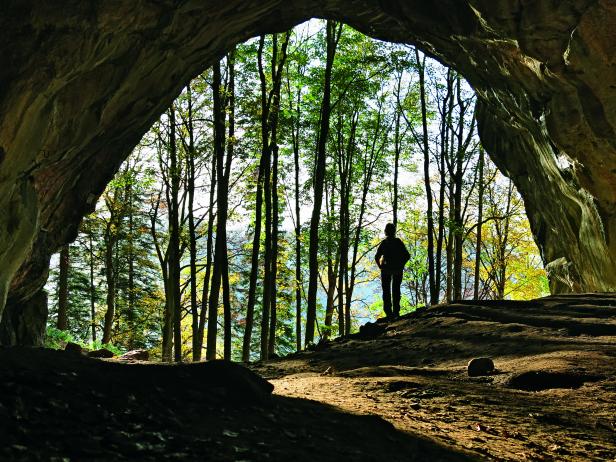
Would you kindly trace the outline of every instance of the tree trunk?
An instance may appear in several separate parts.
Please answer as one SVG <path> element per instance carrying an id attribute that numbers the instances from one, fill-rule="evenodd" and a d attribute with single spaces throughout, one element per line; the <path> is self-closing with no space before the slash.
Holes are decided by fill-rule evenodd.
<path id="1" fill-rule="evenodd" d="M 201 310 L 199 318 L 198 337 L 198 343 L 194 360 L 197 361 L 201 360 L 205 328 L 207 309 L 208 311 L 208 301 L 213 254 L 214 204 L 215 200 L 217 180 L 216 179 L 216 166 L 217 162 L 216 155 L 212 155 L 211 170 L 210 176 L 211 176 L 209 196 L 208 225 L 207 232 L 206 255 L 206 269 L 203 285 L 201 306 Z"/>
<path id="2" fill-rule="evenodd" d="M 169 178 L 164 169 L 163 152 L 164 149 L 162 137 L 159 135 L 158 144 L 158 159 L 160 171 L 161 171 L 163 184 L 156 199 L 152 203 L 152 208 L 149 213 L 150 221 L 150 231 L 161 270 L 165 296 L 165 302 L 163 314 L 162 339 L 162 343 L 161 354 L 163 362 L 170 362 L 172 358 L 173 336 L 173 314 L 170 308 L 170 303 L 171 299 L 170 290 L 169 267 L 168 262 L 170 246 L 168 244 L 164 253 L 156 231 L 158 214 L 160 208 L 163 189 L 165 188 L 167 203 L 170 202 L 169 192 L 170 192 Z"/>
<path id="3" fill-rule="evenodd" d="M 277 135 L 280 107 L 280 99 L 282 72 L 286 58 L 286 50 L 289 39 L 288 32 L 282 46 L 282 56 L 279 63 L 277 34 L 273 38 L 273 48 L 271 64 L 271 73 L 273 84 L 271 96 L 271 105 L 269 113 L 270 119 L 270 151 L 272 155 L 271 184 L 271 272 L 271 297 L 269 310 L 270 318 L 267 353 L 266 358 L 275 353 L 277 318 L 277 307 L 278 245 L 279 211 L 278 182 L 278 170 L 279 148 L 277 144 Z"/>
<path id="4" fill-rule="evenodd" d="M 115 239 L 112 234 L 114 232 L 108 224 L 107 228 L 105 244 L 105 272 L 107 288 L 106 300 L 107 308 L 104 320 L 102 343 L 108 345 L 111 341 L 112 324 L 115 314 L 115 281 L 114 260 L 113 255 L 115 243 Z"/>
<path id="5" fill-rule="evenodd" d="M 218 185 L 217 194 L 217 219 L 214 262 L 211 289 L 208 310 L 208 329 L 206 359 L 211 360 L 216 359 L 218 319 L 218 308 L 222 276 L 226 260 L 226 223 L 228 186 L 225 182 L 224 135 L 225 128 L 224 111 L 221 92 L 222 83 L 220 61 L 213 65 L 213 97 L 214 135 L 214 153 L 217 159 L 216 173 Z"/>
<path id="6" fill-rule="evenodd" d="M 181 316 L 180 281 L 180 236 L 179 209 L 180 169 L 178 163 L 178 157 L 176 137 L 176 123 L 175 110 L 172 104 L 169 110 L 169 153 L 170 169 L 169 174 L 171 187 L 168 219 L 169 233 L 169 255 L 168 262 L 169 268 L 168 272 L 169 276 L 169 309 L 172 314 L 174 357 L 174 362 L 181 362 L 182 358 Z"/>
<path id="7" fill-rule="evenodd" d="M 484 152 L 483 147 L 480 146 L 479 159 L 479 178 L 478 183 L 479 187 L 478 192 L 478 217 L 477 230 L 476 249 L 474 273 L 474 299 L 479 300 L 480 271 L 481 255 L 482 235 L 483 205 L 484 183 Z"/>
<path id="8" fill-rule="evenodd" d="M 271 152 L 269 147 L 267 150 L 267 162 L 265 166 L 264 189 L 265 215 L 264 269 L 262 310 L 260 348 L 260 359 L 264 360 L 268 359 L 268 347 L 269 321 L 271 306 L 272 284 L 272 233 L 271 174 Z"/>
<path id="9" fill-rule="evenodd" d="M 350 235 L 350 201 L 353 173 L 357 125 L 359 121 L 359 113 L 357 109 L 352 113 L 349 137 L 345 144 L 343 137 L 343 125 L 341 116 L 338 125 L 338 171 L 340 178 L 340 195 L 339 226 L 340 230 L 338 283 L 338 303 L 339 335 L 344 335 L 350 333 L 350 300 L 351 294 L 348 283 Z"/>
<path id="10" fill-rule="evenodd" d="M 456 92 L 459 112 L 458 129 L 456 133 L 457 141 L 455 161 L 454 186 L 454 257 L 453 280 L 453 297 L 455 301 L 462 300 L 462 274 L 464 226 L 462 212 L 463 163 L 465 152 L 463 140 L 464 140 L 464 129 L 465 107 L 462 101 L 461 90 L 461 78 L 458 74 L 456 77 Z"/>
<path id="11" fill-rule="evenodd" d="M 168 267 L 164 271 L 163 280 L 165 296 L 165 303 L 163 315 L 162 342 L 162 350 L 161 354 L 163 362 L 171 362 L 173 354 L 173 312 L 170 304 L 172 296 L 170 293 L 170 284 L 168 272 Z M 168 264 L 165 261 L 165 266 Z"/>
<path id="12" fill-rule="evenodd" d="M 134 215 L 133 192 L 133 174 L 131 171 L 131 176 L 126 185 L 125 197 L 128 219 L 127 239 L 128 249 L 127 253 L 128 261 L 128 277 L 127 286 L 128 292 L 127 315 L 129 334 L 129 339 L 128 344 L 129 349 L 134 349 L 135 336 L 136 330 L 135 322 L 136 318 L 135 309 L 135 284 L 134 280 L 135 276 L 134 259 Z"/>
<path id="13" fill-rule="evenodd" d="M 194 138 L 192 99 L 192 93 L 190 85 L 187 85 L 188 107 L 188 113 L 186 122 L 189 140 L 186 156 L 186 164 L 187 172 L 186 174 L 188 198 L 188 223 L 190 282 L 190 309 L 192 320 L 192 357 L 193 361 L 199 361 L 201 356 L 201 347 L 199 327 L 199 314 L 197 304 L 197 244 L 196 227 L 194 213 L 195 179 L 195 160 L 196 154 Z"/>
<path id="14" fill-rule="evenodd" d="M 90 272 L 89 274 L 90 304 L 91 326 L 91 333 L 92 343 L 96 342 L 96 321 L 95 300 L 96 292 L 95 294 L 94 271 L 94 254 L 93 245 L 92 232 L 93 231 L 89 230 L 89 262 L 89 268 Z"/>
<path id="15" fill-rule="evenodd" d="M 394 134 L 394 167 L 393 190 L 393 205 L 392 209 L 393 217 L 393 224 L 395 229 L 397 229 L 398 217 L 398 207 L 399 185 L 399 165 L 402 146 L 402 142 L 400 130 L 401 118 L 401 109 L 399 105 L 396 104 Z M 397 99 L 400 99 L 402 73 L 400 75 L 396 84 Z"/>
<path id="16" fill-rule="evenodd" d="M 302 349 L 302 289 L 301 252 L 301 226 L 299 180 L 300 169 L 299 158 L 299 144 L 300 122 L 300 105 L 301 91 L 297 91 L 297 95 L 296 110 L 295 114 L 296 118 L 293 130 L 293 150 L 295 173 L 294 183 L 295 201 L 295 212 L 296 220 L 294 232 L 295 232 L 295 299 L 296 307 L 295 320 L 296 350 L 299 351 Z"/>
<path id="17" fill-rule="evenodd" d="M 69 246 L 66 245 L 61 248 L 60 257 L 60 269 L 58 287 L 58 311 L 56 328 L 60 330 L 68 330 L 68 276 L 70 263 L 69 262 Z"/>
<path id="18" fill-rule="evenodd" d="M 231 324 L 231 312 L 228 255 L 226 225 L 228 213 L 228 200 L 230 176 L 232 161 L 234 156 L 235 134 L 235 50 L 233 49 L 227 54 L 228 82 L 228 87 L 226 92 L 227 98 L 228 126 L 227 153 L 225 162 L 224 179 L 224 191 L 225 195 L 224 206 L 224 216 L 223 211 L 219 211 L 219 215 L 224 221 L 224 253 L 222 257 L 222 274 L 223 296 L 224 322 L 224 329 L 223 356 L 225 360 L 231 360 L 232 333 Z M 224 116 L 223 114 L 222 121 L 221 133 L 223 137 L 222 146 L 224 146 Z"/>
<path id="19" fill-rule="evenodd" d="M 272 244 L 271 239 L 271 221 L 272 217 L 271 206 L 271 166 L 270 121 L 271 100 L 268 98 L 267 83 L 263 63 L 263 51 L 265 43 L 265 36 L 261 36 L 258 51 L 258 65 L 261 89 L 261 125 L 263 149 L 262 155 L 265 159 L 264 166 L 264 186 L 265 224 L 264 259 L 264 268 L 262 310 L 260 336 L 260 359 L 264 360 L 268 358 L 269 317 L 271 306 L 271 292 L 272 288 L 271 271 L 271 248 Z M 274 33 L 273 40 L 272 64 L 276 53 L 276 36 Z M 272 65 L 271 73 L 275 72 Z"/>
<path id="20" fill-rule="evenodd" d="M 256 289 L 259 270 L 259 257 L 262 221 L 263 183 L 265 175 L 265 164 L 267 161 L 267 154 L 262 150 L 259 166 L 257 182 L 255 205 L 255 217 L 251 261 L 251 267 L 248 296 L 246 312 L 246 322 L 243 341 L 242 360 L 247 363 L 250 359 L 250 354 L 252 333 L 254 322 L 254 312 L 256 297 Z"/>
<path id="21" fill-rule="evenodd" d="M 372 136 L 372 146 L 365 155 L 363 163 L 366 166 L 363 171 L 363 176 L 361 197 L 358 217 L 355 229 L 355 233 L 353 241 L 353 249 L 350 270 L 350 277 L 345 274 L 345 334 L 349 336 L 351 329 L 351 308 L 352 298 L 357 272 L 357 266 L 359 262 L 358 254 L 360 242 L 360 234 L 363 227 L 363 222 L 366 211 L 368 194 L 371 188 L 372 180 L 375 167 L 379 158 L 379 153 L 383 151 L 384 145 L 377 147 L 377 141 L 381 135 L 382 123 L 382 114 L 383 108 L 380 104 L 374 133 Z M 349 188 L 351 183 L 347 183 Z"/>
<path id="22" fill-rule="evenodd" d="M 334 269 L 335 264 L 332 258 L 331 254 L 328 255 L 327 269 L 328 277 L 326 295 L 326 306 L 324 323 L 324 327 L 322 335 L 324 340 L 329 339 L 332 325 L 334 308 L 334 301 L 336 286 L 336 275 Z"/>
<path id="23" fill-rule="evenodd" d="M 272 309 L 276 309 L 276 304 L 277 246 L 278 210 L 274 211 L 274 207 L 278 208 L 277 187 L 277 181 L 273 176 L 277 175 L 277 159 L 278 155 L 277 132 L 282 74 L 287 55 L 287 50 L 290 34 L 286 33 L 280 50 L 278 46 L 278 35 L 274 34 L 272 40 L 272 54 L 270 67 L 272 87 L 268 94 L 263 62 L 263 51 L 265 43 L 265 36 L 261 36 L 259 43 L 257 61 L 260 80 L 261 96 L 261 115 L 262 161 L 264 183 L 263 188 L 265 204 L 265 226 L 264 273 L 260 349 L 260 359 L 268 359 L 270 353 L 275 345 L 275 338 L 269 338 L 271 332 L 275 333 L 276 323 L 275 314 L 272 314 Z M 274 167 L 272 170 L 272 152 L 275 158 Z"/>
<path id="24" fill-rule="evenodd" d="M 434 239 L 433 234 L 434 230 L 432 192 L 430 180 L 430 159 L 428 141 L 427 100 L 426 102 L 425 79 L 425 54 L 420 62 L 419 51 L 415 47 L 415 54 L 418 67 L 422 121 L 422 126 L 424 166 L 424 178 L 427 206 L 426 212 L 427 222 L 428 252 L 428 269 L 430 297 L 430 304 L 434 304 L 438 303 L 438 289 L 435 283 L 434 244 Z"/>
<path id="25" fill-rule="evenodd" d="M 275 140 L 275 130 L 273 130 L 272 135 L 273 144 L 272 148 L 273 160 L 271 189 L 272 187 L 272 250 L 271 248 L 272 256 L 271 282 L 272 288 L 270 308 L 270 327 L 268 343 L 268 357 L 275 353 L 277 318 L 277 299 L 278 253 L 279 203 L 277 187 L 278 188 L 277 176 L 278 174 L 278 147 Z"/>
<path id="26" fill-rule="evenodd" d="M 453 183 L 450 182 L 448 189 L 449 189 L 449 193 L 450 205 L 448 215 L 448 221 L 449 221 L 446 246 L 446 299 L 449 304 L 453 301 L 453 256 L 454 232 L 453 228 L 454 218 L 454 212 L 451 203 L 453 200 L 454 193 L 453 188 Z"/>
<path id="27" fill-rule="evenodd" d="M 510 178 L 508 182 L 507 203 L 506 201 L 505 217 L 503 220 L 503 230 L 499 244 L 497 266 L 497 271 L 498 275 L 497 282 L 497 300 L 503 300 L 505 296 L 507 261 L 506 255 L 509 236 L 509 230 L 511 215 L 511 204 L 513 192 L 513 184 Z"/>
<path id="28" fill-rule="evenodd" d="M 310 224 L 309 257 L 309 275 L 307 309 L 307 318 L 305 336 L 306 345 L 313 343 L 314 339 L 317 307 L 318 257 L 319 237 L 318 232 L 320 220 L 326 165 L 326 150 L 329 131 L 329 124 L 331 108 L 331 78 L 336 49 L 342 29 L 342 25 L 337 25 L 334 21 L 328 20 L 326 27 L 327 52 L 320 120 L 314 175 L 314 202 Z"/>
<path id="29" fill-rule="evenodd" d="M 453 111 L 452 84 L 451 79 L 447 79 L 446 93 L 442 101 L 440 132 L 441 146 L 440 150 L 439 167 L 440 180 L 439 187 L 438 220 L 438 225 L 435 264 L 435 281 L 440 301 L 440 296 L 442 277 L 442 261 L 443 247 L 445 236 L 445 193 L 447 186 L 447 168 L 448 164 L 446 161 L 449 151 L 450 137 L 450 124 Z"/>

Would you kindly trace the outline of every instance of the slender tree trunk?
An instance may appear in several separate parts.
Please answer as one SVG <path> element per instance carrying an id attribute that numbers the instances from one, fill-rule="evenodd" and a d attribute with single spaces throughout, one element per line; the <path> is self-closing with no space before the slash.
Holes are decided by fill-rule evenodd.
<path id="1" fill-rule="evenodd" d="M 345 208 L 348 208 L 348 200 L 345 204 L 345 196 L 346 192 L 345 188 L 341 188 L 340 219 L 340 235 L 339 256 L 338 282 L 337 286 L 338 290 L 338 305 L 337 309 L 339 328 L 339 335 L 344 335 L 345 331 L 345 306 L 344 302 L 345 300 L 346 288 L 344 284 L 345 280 L 345 274 L 348 269 L 348 235 L 346 213 Z M 344 181 L 341 177 L 341 186 Z"/>
<path id="2" fill-rule="evenodd" d="M 264 191 L 265 213 L 265 231 L 264 254 L 264 269 L 263 292 L 262 313 L 260 347 L 260 357 L 262 361 L 268 359 L 268 347 L 269 323 L 271 305 L 272 285 L 272 227 L 271 172 L 271 152 L 268 148 L 268 161 L 265 167 L 265 184 Z"/>
<path id="3" fill-rule="evenodd" d="M 474 299 L 479 300 L 480 272 L 481 255 L 482 235 L 483 207 L 484 181 L 484 151 L 482 146 L 480 146 L 479 161 L 478 169 L 479 167 L 478 212 L 478 217 L 475 261 L 474 276 Z"/>
<path id="4" fill-rule="evenodd" d="M 296 307 L 295 320 L 296 350 L 299 351 L 302 349 L 302 285 L 301 248 L 301 226 L 299 182 L 300 167 L 299 162 L 299 147 L 300 113 L 300 94 L 299 90 L 297 94 L 296 118 L 293 136 L 293 151 L 295 171 L 295 180 L 294 184 L 295 192 L 295 214 L 296 218 L 295 229 L 295 299 Z"/>
<path id="5" fill-rule="evenodd" d="M 327 264 L 328 280 L 326 294 L 326 307 L 324 323 L 323 338 L 325 340 L 329 339 L 330 336 L 334 310 L 334 302 L 336 287 L 336 275 L 334 269 L 334 262 L 331 254 L 329 254 Z"/>
<path id="6" fill-rule="evenodd" d="M 111 342 L 112 325 L 115 314 L 115 281 L 114 260 L 113 256 L 115 241 L 112 234 L 113 232 L 108 223 L 107 238 L 105 244 L 105 272 L 107 288 L 106 300 L 107 308 L 105 315 L 104 321 L 102 343 L 107 344 Z"/>
<path id="7" fill-rule="evenodd" d="M 126 185 L 125 198 L 127 210 L 128 226 L 127 233 L 128 253 L 128 279 L 127 284 L 128 294 L 127 317 L 129 332 L 129 350 L 134 348 L 136 329 L 135 323 L 136 319 L 135 306 L 135 290 L 134 245 L 134 208 L 133 187 L 132 182 L 134 179 L 132 173 L 130 178 Z"/>
<path id="8" fill-rule="evenodd" d="M 415 48 L 415 54 L 418 66 L 422 120 L 422 128 L 424 163 L 424 180 L 427 204 L 426 215 L 427 219 L 428 249 L 428 268 L 430 299 L 430 304 L 434 304 L 438 303 L 438 289 L 435 283 L 434 244 L 434 226 L 432 196 L 432 190 L 430 180 L 430 160 L 428 140 L 427 101 L 425 87 L 425 55 L 420 62 L 419 51 Z"/>
<path id="9" fill-rule="evenodd" d="M 168 272 L 169 276 L 169 291 L 170 299 L 169 308 L 172 313 L 173 325 L 174 362 L 181 362 L 182 358 L 181 316 L 180 281 L 180 234 L 179 209 L 180 169 L 178 162 L 178 158 L 176 134 L 176 122 L 175 109 L 172 104 L 169 110 L 169 153 L 170 169 L 169 173 L 171 190 L 170 189 L 169 220 L 169 255 L 168 262 L 169 268 Z"/>
<path id="10" fill-rule="evenodd" d="M 463 252 L 463 239 L 464 231 L 463 227 L 462 208 L 463 168 L 464 150 L 463 146 L 464 132 L 464 125 L 465 107 L 461 99 L 461 79 L 459 75 L 456 76 L 456 92 L 459 110 L 458 129 L 456 133 L 457 141 L 455 161 L 454 188 L 454 264 L 453 273 L 454 301 L 462 300 L 462 274 Z"/>
<path id="11" fill-rule="evenodd" d="M 158 213 L 161 203 L 162 190 L 165 189 L 167 205 L 171 202 L 169 193 L 170 189 L 168 174 L 165 173 L 163 157 L 163 146 L 162 137 L 159 137 L 158 154 L 159 167 L 162 174 L 162 178 L 163 184 L 157 198 L 153 202 L 153 206 L 149 214 L 150 220 L 150 231 L 158 259 L 162 275 L 165 297 L 165 302 L 163 314 L 162 339 L 162 343 L 161 354 L 163 363 L 172 361 L 173 333 L 173 314 L 170 303 L 172 298 L 170 291 L 169 267 L 168 263 L 170 247 L 167 245 L 164 254 L 157 233 L 157 225 Z"/>
<path id="12" fill-rule="evenodd" d="M 277 320 L 277 305 L 278 245 L 279 212 L 278 179 L 279 148 L 277 142 L 278 124 L 280 108 L 280 99 L 282 71 L 286 57 L 286 48 L 288 44 L 289 37 L 288 33 L 282 45 L 282 60 L 279 63 L 277 35 L 274 35 L 274 43 L 271 64 L 271 74 L 273 85 L 271 96 L 271 105 L 269 113 L 270 119 L 270 151 L 272 155 L 271 186 L 271 280 L 271 295 L 269 311 L 270 317 L 267 352 L 266 359 L 275 352 Z"/>
<path id="13" fill-rule="evenodd" d="M 270 314 L 272 303 L 272 221 L 272 205 L 271 158 L 273 146 L 275 142 L 275 132 L 270 144 L 270 134 L 275 131 L 277 124 L 279 98 L 282 79 L 282 71 L 286 60 L 288 41 L 291 34 L 287 33 L 280 49 L 280 57 L 278 53 L 277 35 L 273 36 L 273 48 L 271 64 L 272 88 L 269 94 L 263 64 L 263 54 L 265 42 L 265 36 L 261 36 L 257 54 L 257 61 L 260 80 L 261 100 L 261 142 L 262 148 L 257 185 L 257 191 L 255 205 L 255 231 L 253 242 L 251 265 L 251 275 L 247 305 L 246 328 L 244 336 L 242 357 L 244 361 L 249 361 L 251 338 L 254 321 L 254 312 L 260 243 L 263 195 L 265 195 L 266 210 L 265 225 L 264 273 L 260 349 L 260 359 L 267 359 L 269 350 Z"/>
<path id="14" fill-rule="evenodd" d="M 497 282 L 497 300 L 503 300 L 505 296 L 507 261 L 506 255 L 509 236 L 509 231 L 511 215 L 511 204 L 513 192 L 513 183 L 509 178 L 505 215 L 503 222 L 503 230 L 498 249 L 497 271 L 498 275 Z"/>
<path id="15" fill-rule="evenodd" d="M 289 109 L 289 113 L 292 114 L 291 133 L 291 137 L 293 150 L 294 172 L 294 192 L 295 214 L 294 233 L 295 243 L 295 329 L 296 351 L 300 351 L 302 347 L 302 287 L 301 234 L 301 220 L 300 177 L 300 157 L 299 152 L 300 146 L 301 114 L 301 98 L 302 90 L 299 85 L 295 85 L 292 92 L 290 73 L 287 71 L 287 85 Z M 297 75 L 303 75 L 303 65 L 299 60 L 297 63 Z"/>
<path id="16" fill-rule="evenodd" d="M 394 135 L 394 167 L 393 190 L 393 225 L 397 230 L 398 218 L 399 176 L 399 165 L 402 146 L 402 142 L 400 130 L 401 120 L 402 115 L 400 106 L 396 104 Z M 397 83 L 396 89 L 398 96 L 398 100 L 401 90 L 401 81 L 402 75 L 401 73 Z"/>
<path id="17" fill-rule="evenodd" d="M 187 85 L 188 107 L 188 113 L 186 122 L 189 140 L 186 156 L 186 164 L 187 172 L 186 174 L 188 198 L 188 224 L 190 279 L 190 309 L 192 320 L 192 358 L 194 362 L 200 360 L 201 354 L 201 346 L 199 328 L 199 315 L 197 303 L 197 244 L 196 227 L 194 213 L 195 181 L 195 162 L 196 152 L 194 138 L 192 95 L 191 85 Z"/>
<path id="18" fill-rule="evenodd" d="M 212 155 L 211 168 L 211 182 L 209 194 L 208 226 L 207 231 L 206 256 L 206 262 L 205 275 L 203 285 L 201 306 L 201 310 L 199 318 L 198 337 L 198 344 L 196 348 L 196 354 L 194 360 L 197 361 L 201 360 L 203 343 L 205 330 L 206 316 L 208 309 L 208 301 L 213 255 L 214 208 L 214 204 L 216 195 L 216 187 L 217 183 L 216 176 L 216 169 L 217 162 L 216 155 Z"/>
<path id="19" fill-rule="evenodd" d="M 357 272 L 357 266 L 359 262 L 358 254 L 360 242 L 360 234 L 364 224 L 363 222 L 366 211 L 368 194 L 371 189 L 373 174 L 380 155 L 384 148 L 384 142 L 381 146 L 377 146 L 377 142 L 382 136 L 382 114 L 383 108 L 380 104 L 374 132 L 372 136 L 372 143 L 371 147 L 365 155 L 363 161 L 364 168 L 363 172 L 362 189 L 358 215 L 353 242 L 352 256 L 350 268 L 350 276 L 345 274 L 345 286 L 346 290 L 345 305 L 345 334 L 349 336 L 351 329 L 351 309 L 352 299 Z M 351 182 L 347 184 L 350 190 Z M 351 163 L 356 162 L 353 157 Z"/>
<path id="20" fill-rule="evenodd" d="M 438 224 L 436 248 L 435 267 L 435 283 L 438 293 L 438 299 L 440 302 L 440 297 L 442 277 L 442 261 L 443 247 L 445 235 L 445 198 L 446 178 L 444 154 L 442 151 L 441 154 L 440 165 L 441 169 L 440 176 L 438 214 Z"/>
<path id="21" fill-rule="evenodd" d="M 228 211 L 228 198 L 231 166 L 234 155 L 235 137 L 235 50 L 233 49 L 227 54 L 228 80 L 227 96 L 228 124 L 227 155 L 225 160 L 224 183 L 225 198 L 224 203 L 224 252 L 222 261 L 223 265 L 222 270 L 223 297 L 224 317 L 224 359 L 231 360 L 232 335 L 231 322 L 231 305 L 230 298 L 229 267 L 226 226 Z M 222 144 L 224 147 L 224 117 L 223 115 L 222 126 Z"/>
<path id="22" fill-rule="evenodd" d="M 328 19 L 326 29 L 327 53 L 320 119 L 320 124 L 316 156 L 314 182 L 314 202 L 310 224 L 309 259 L 309 272 L 307 318 L 305 340 L 306 346 L 314 341 L 317 307 L 318 257 L 319 237 L 318 232 L 320 220 L 326 165 L 326 153 L 331 107 L 331 77 L 337 44 L 343 27 Z"/>
<path id="23" fill-rule="evenodd" d="M 60 257 L 60 270 L 58 286 L 58 311 L 56 328 L 60 330 L 68 330 L 68 276 L 70 263 L 69 260 L 69 246 L 66 245 L 61 248 Z"/>
<path id="24" fill-rule="evenodd" d="M 272 87 L 268 94 L 263 62 L 263 53 L 265 37 L 261 37 L 258 50 L 258 66 L 261 88 L 261 104 L 262 108 L 261 123 L 261 129 L 263 149 L 262 154 L 264 170 L 264 186 L 265 216 L 264 269 L 262 312 L 260 349 L 260 357 L 264 360 L 268 359 L 270 351 L 275 348 L 275 338 L 270 339 L 270 333 L 276 330 L 276 315 L 271 311 L 276 309 L 277 246 L 278 210 L 273 209 L 278 207 L 277 188 L 277 160 L 278 155 L 277 132 L 282 74 L 287 55 L 287 50 L 290 34 L 286 33 L 280 48 L 278 44 L 278 34 L 273 34 L 272 39 L 272 54 L 270 67 Z M 272 167 L 272 153 L 275 159 Z"/>
<path id="25" fill-rule="evenodd" d="M 261 234 L 262 221 L 263 183 L 265 175 L 265 163 L 267 160 L 266 152 L 262 152 L 259 165 L 255 204 L 255 217 L 251 261 L 251 267 L 247 305 L 246 312 L 246 322 L 243 341 L 242 360 L 247 363 L 250 359 L 250 354 L 252 333 L 254 322 L 254 312 L 256 297 L 256 291 L 259 268 L 259 257 Z"/>
<path id="26" fill-rule="evenodd" d="M 273 144 L 272 149 L 273 158 L 272 175 L 272 230 L 272 258 L 271 283 L 272 287 L 270 315 L 270 328 L 268 346 L 268 357 L 275 353 L 277 318 L 277 295 L 278 259 L 278 239 L 279 217 L 279 201 L 277 187 L 278 189 L 277 175 L 278 177 L 278 147 L 275 140 L 276 138 L 275 130 L 273 130 L 272 135 Z"/>
<path id="27" fill-rule="evenodd" d="M 268 359 L 268 349 L 269 321 L 271 306 L 272 282 L 271 272 L 272 268 L 272 229 L 271 224 L 272 218 L 271 189 L 271 172 L 270 115 L 271 107 L 270 100 L 267 96 L 267 83 L 263 65 L 263 51 L 265 40 L 265 36 L 261 36 L 258 53 L 258 63 L 261 88 L 262 114 L 262 131 L 263 153 L 266 157 L 264 176 L 265 230 L 264 253 L 264 269 L 263 288 L 262 313 L 260 337 L 260 359 L 264 360 Z M 277 46 L 276 33 L 273 37 L 272 66 L 271 70 L 273 75 L 275 73 L 274 66 L 274 57 L 277 53 Z"/>
<path id="28" fill-rule="evenodd" d="M 95 300 L 96 292 L 95 294 L 94 271 L 94 254 L 93 245 L 92 230 L 89 230 L 89 262 L 89 267 L 90 273 L 89 273 L 90 302 L 91 328 L 91 333 L 92 343 L 96 342 L 96 321 Z"/>
<path id="29" fill-rule="evenodd" d="M 337 134 L 336 132 L 337 144 L 336 162 L 338 169 L 338 182 L 340 189 L 339 218 L 339 241 L 338 245 L 339 253 L 339 262 L 337 288 L 337 308 L 339 335 L 344 335 L 345 329 L 344 304 L 344 266 L 348 267 L 348 253 L 346 225 L 346 211 L 348 207 L 348 201 L 346 200 L 347 188 L 346 176 L 349 173 L 347 167 L 348 152 L 345 152 L 344 145 L 344 137 L 343 133 L 344 125 L 342 113 L 339 110 L 337 118 Z M 331 278 L 333 277 L 331 265 L 331 256 L 328 259 L 328 280 L 331 288 Z M 333 291 L 331 295 L 328 289 L 328 309 L 330 297 L 333 302 Z M 325 324 L 328 326 L 328 314 L 326 310 L 326 315 Z M 329 331 L 326 329 L 326 333 L 329 337 Z M 331 325 L 331 320 L 329 320 L 329 325 Z"/>
<path id="30" fill-rule="evenodd" d="M 335 310 L 334 304 L 336 289 L 336 280 L 339 273 L 340 248 L 334 250 L 333 228 L 327 234 L 327 241 L 323 243 L 327 250 L 327 284 L 324 288 L 326 293 L 326 302 L 324 324 L 322 335 L 323 340 L 328 340 L 331 334 L 331 329 L 333 321 L 333 314 Z M 331 224 L 336 203 L 335 198 L 335 190 L 332 182 L 325 187 L 326 223 Z"/>
<path id="31" fill-rule="evenodd" d="M 351 123 L 348 141 L 344 143 L 342 132 L 343 128 L 342 119 L 338 125 L 339 152 L 338 157 L 338 168 L 340 179 L 340 219 L 339 265 L 338 276 L 338 303 L 339 335 L 344 335 L 350 333 L 350 306 L 352 290 L 349 286 L 348 274 L 349 270 L 350 225 L 350 199 L 353 176 L 353 166 L 355 159 L 356 130 L 359 119 L 359 114 L 356 109 L 351 117 Z"/>
<path id="32" fill-rule="evenodd" d="M 440 178 L 439 189 L 438 218 L 438 225 L 435 264 L 435 284 L 440 298 L 442 278 L 442 261 L 443 247 L 445 236 L 445 199 L 447 184 L 447 172 L 448 163 L 446 162 L 449 150 L 450 138 L 450 124 L 453 110 L 452 83 L 448 73 L 446 93 L 442 103 L 442 117 L 440 130 L 441 146 L 440 150 L 439 167 Z"/>
<path id="33" fill-rule="evenodd" d="M 454 195 L 453 183 L 449 183 L 449 188 L 450 208 L 449 206 L 448 218 L 449 224 L 448 229 L 446 249 L 446 299 L 448 303 L 453 302 L 453 255 L 454 233 L 453 227 L 454 219 L 454 213 L 452 203 Z"/>
<path id="34" fill-rule="evenodd" d="M 221 94 L 222 79 L 220 62 L 214 63 L 213 80 L 214 146 L 214 151 L 217 158 L 216 174 L 218 183 L 217 196 L 217 220 L 215 244 L 215 251 L 211 290 L 209 299 L 208 314 L 208 329 L 206 359 L 211 360 L 216 359 L 218 319 L 218 308 L 222 276 L 227 259 L 226 250 L 226 223 L 228 186 L 225 181 L 224 136 L 225 127 L 224 110 Z"/>

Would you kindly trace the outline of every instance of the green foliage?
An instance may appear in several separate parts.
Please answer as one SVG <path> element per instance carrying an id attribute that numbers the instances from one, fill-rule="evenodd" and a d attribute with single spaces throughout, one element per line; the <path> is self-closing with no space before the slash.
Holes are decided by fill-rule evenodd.
<path id="1" fill-rule="evenodd" d="M 63 350 L 67 343 L 75 343 L 81 346 L 82 348 L 90 350 L 96 350 L 104 348 L 110 351 L 116 355 L 120 355 L 124 353 L 122 349 L 112 344 L 103 344 L 99 341 L 93 342 L 85 342 L 75 338 L 70 332 L 61 330 L 49 325 L 46 329 L 44 348 Z"/>
<path id="2" fill-rule="evenodd" d="M 70 332 L 61 330 L 51 326 L 46 327 L 45 343 L 44 344 L 45 348 L 56 349 L 64 349 L 67 343 L 77 343 L 75 339 Z"/>

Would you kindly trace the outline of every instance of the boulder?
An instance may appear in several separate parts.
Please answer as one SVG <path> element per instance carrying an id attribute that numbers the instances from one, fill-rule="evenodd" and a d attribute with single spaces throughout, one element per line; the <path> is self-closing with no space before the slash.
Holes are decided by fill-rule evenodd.
<path id="1" fill-rule="evenodd" d="M 484 376 L 489 375 L 494 372 L 495 369 L 493 360 L 488 357 L 480 357 L 478 358 L 474 358 L 469 361 L 467 366 L 467 370 L 468 376 L 473 377 Z"/>
<path id="2" fill-rule="evenodd" d="M 93 358 L 111 358 L 115 356 L 115 354 L 109 350 L 105 348 L 100 348 L 102 349 L 95 350 L 88 352 L 87 356 Z"/>
<path id="3" fill-rule="evenodd" d="M 142 349 L 135 349 L 137 350 L 132 350 L 125 353 L 118 357 L 117 359 L 122 360 L 130 360 L 149 361 L 149 351 Z"/>
<path id="4" fill-rule="evenodd" d="M 379 336 L 384 333 L 387 329 L 386 324 L 382 323 L 372 323 L 368 322 L 360 327 L 359 333 L 355 334 L 357 338 L 368 340 L 373 339 Z"/>
<path id="5" fill-rule="evenodd" d="M 68 342 L 65 347 L 64 349 L 65 351 L 80 354 L 84 351 L 83 350 L 82 346 L 76 343 L 72 342 Z"/>

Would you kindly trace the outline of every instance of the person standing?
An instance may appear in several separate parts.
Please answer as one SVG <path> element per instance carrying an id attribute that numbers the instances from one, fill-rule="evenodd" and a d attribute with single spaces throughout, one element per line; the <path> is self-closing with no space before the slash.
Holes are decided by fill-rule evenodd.
<path id="1" fill-rule="evenodd" d="M 401 294 L 400 290 L 403 276 L 403 271 L 404 267 L 410 258 L 410 255 L 401 239 L 395 236 L 396 229 L 392 223 L 388 223 L 384 230 L 386 238 L 379 245 L 375 257 L 376 262 L 381 271 L 383 307 L 387 319 L 395 318 L 399 316 Z M 392 294 L 393 296 L 393 312 L 392 309 Z"/>

